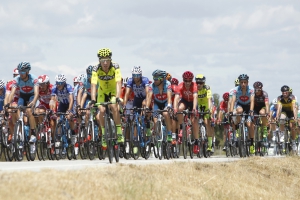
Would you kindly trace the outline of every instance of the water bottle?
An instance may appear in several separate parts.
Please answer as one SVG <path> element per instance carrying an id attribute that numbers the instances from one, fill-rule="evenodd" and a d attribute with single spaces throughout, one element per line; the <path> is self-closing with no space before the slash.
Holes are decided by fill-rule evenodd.
<path id="1" fill-rule="evenodd" d="M 25 125 L 24 128 L 25 132 L 25 136 L 28 137 L 29 137 L 29 126 Z"/>

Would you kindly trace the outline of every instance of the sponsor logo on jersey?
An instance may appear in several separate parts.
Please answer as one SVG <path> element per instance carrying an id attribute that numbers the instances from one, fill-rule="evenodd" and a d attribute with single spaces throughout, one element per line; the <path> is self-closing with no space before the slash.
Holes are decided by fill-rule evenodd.
<path id="1" fill-rule="evenodd" d="M 111 76 L 108 75 L 104 76 L 99 76 L 100 81 L 101 80 L 105 80 L 105 81 L 114 79 L 115 77 L 115 75 Z"/>
<path id="2" fill-rule="evenodd" d="M 168 99 L 167 98 L 167 94 L 161 94 L 163 95 L 159 94 L 155 94 L 155 98 L 161 101 L 164 100 Z"/>
<path id="3" fill-rule="evenodd" d="M 249 97 L 247 96 L 240 96 L 239 99 L 244 102 L 247 102 L 249 99 Z"/>
<path id="4" fill-rule="evenodd" d="M 21 90 L 27 93 L 31 92 L 33 88 L 33 87 L 28 86 L 25 86 L 21 87 Z"/>
<path id="5" fill-rule="evenodd" d="M 207 93 L 199 95 L 198 94 L 198 98 L 205 98 L 207 95 Z"/>

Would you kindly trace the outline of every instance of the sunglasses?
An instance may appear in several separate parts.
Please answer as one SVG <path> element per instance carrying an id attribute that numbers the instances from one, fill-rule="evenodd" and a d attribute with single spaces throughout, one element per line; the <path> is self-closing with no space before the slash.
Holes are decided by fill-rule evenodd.
<path id="1" fill-rule="evenodd" d="M 29 71 L 26 70 L 24 71 L 19 71 L 20 74 L 24 74 Z"/>
<path id="2" fill-rule="evenodd" d="M 135 78 L 140 78 L 141 76 L 141 74 L 132 74 L 132 77 Z"/>
<path id="3" fill-rule="evenodd" d="M 66 82 L 56 82 L 56 85 L 62 85 Z"/>
<path id="4" fill-rule="evenodd" d="M 102 63 L 107 62 L 111 61 L 111 59 L 100 59 L 100 62 L 104 62 Z"/>
<path id="5" fill-rule="evenodd" d="M 184 82 L 192 82 L 192 79 L 185 79 Z"/>
<path id="6" fill-rule="evenodd" d="M 154 81 L 163 80 L 163 77 L 153 77 L 153 79 Z"/>
<path id="7" fill-rule="evenodd" d="M 196 81 L 197 85 L 201 85 L 205 83 L 203 82 L 197 82 Z"/>

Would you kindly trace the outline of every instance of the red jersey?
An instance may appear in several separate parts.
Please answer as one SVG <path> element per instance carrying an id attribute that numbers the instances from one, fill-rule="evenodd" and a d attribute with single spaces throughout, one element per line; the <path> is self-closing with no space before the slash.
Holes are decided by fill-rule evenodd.
<path id="1" fill-rule="evenodd" d="M 53 85 L 51 83 L 46 91 L 43 91 L 39 90 L 39 101 L 44 103 L 45 104 L 49 104 L 49 103 L 51 99 L 52 89 Z"/>
<path id="2" fill-rule="evenodd" d="M 9 94 L 10 94 L 14 80 L 11 80 L 7 82 L 6 87 L 6 93 Z M 14 98 L 13 97 L 13 102 L 18 102 L 18 101 L 20 94 L 20 89 L 18 86 L 15 91 Z"/>
<path id="3" fill-rule="evenodd" d="M 126 92 L 126 87 L 122 87 L 120 97 L 121 98 L 124 100 Z M 130 95 L 129 93 L 128 101 L 133 101 L 134 97 L 134 93 L 132 90 Z"/>
<path id="4" fill-rule="evenodd" d="M 171 85 L 172 93 L 172 97 L 171 98 L 172 102 L 174 102 L 175 94 L 175 90 L 176 92 L 177 85 Z"/>
<path id="5" fill-rule="evenodd" d="M 222 111 L 226 113 L 228 112 L 228 102 L 222 101 L 221 100 L 219 107 L 221 112 Z"/>
<path id="6" fill-rule="evenodd" d="M 197 94 L 198 90 L 197 88 L 197 84 L 195 82 L 191 82 L 190 87 L 189 89 L 186 89 L 184 85 L 184 82 L 182 82 L 176 87 L 175 94 L 179 94 L 182 98 L 183 99 L 188 102 L 193 102 L 193 94 Z"/>

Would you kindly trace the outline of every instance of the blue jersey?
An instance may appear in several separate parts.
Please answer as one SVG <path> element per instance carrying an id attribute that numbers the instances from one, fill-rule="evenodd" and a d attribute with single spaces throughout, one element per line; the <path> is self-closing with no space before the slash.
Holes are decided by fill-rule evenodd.
<path id="1" fill-rule="evenodd" d="M 73 94 L 73 90 L 71 85 L 67 84 L 65 84 L 64 88 L 62 90 L 58 90 L 56 85 L 55 84 L 52 90 L 52 96 L 57 96 L 59 102 L 65 104 L 69 104 L 69 95 L 72 94 Z"/>
<path id="2" fill-rule="evenodd" d="M 35 75 L 31 74 L 28 74 L 28 79 L 27 81 L 23 81 L 20 76 L 15 77 L 12 84 L 12 87 L 18 88 L 20 89 L 20 93 L 27 94 L 33 94 L 34 92 L 34 87 L 37 86 L 38 86 L 38 80 Z"/>
<path id="3" fill-rule="evenodd" d="M 272 117 L 275 118 L 277 113 L 277 105 L 276 107 L 273 103 L 273 105 L 271 105 L 270 110 L 272 113 Z"/>
<path id="4" fill-rule="evenodd" d="M 0 111 L 4 110 L 3 109 L 5 96 L 6 92 L 6 88 L 4 86 L 2 94 L 0 96 Z"/>
<path id="5" fill-rule="evenodd" d="M 138 85 L 136 85 L 133 79 L 134 78 L 129 78 L 127 84 L 126 88 L 127 87 L 132 89 L 134 93 L 134 96 L 137 98 L 143 98 L 143 100 L 146 96 L 146 92 L 145 89 L 148 85 L 149 87 L 149 79 L 146 77 L 142 76 L 141 79 L 141 83 Z"/>
<path id="6" fill-rule="evenodd" d="M 231 92 L 232 92 L 232 96 L 236 96 L 236 102 L 241 105 L 249 105 L 250 103 L 250 99 L 253 95 L 254 97 L 254 91 L 253 87 L 249 86 L 248 85 L 246 89 L 246 93 L 244 96 L 242 90 L 240 86 L 238 86 L 234 88 Z"/>
<path id="7" fill-rule="evenodd" d="M 159 92 L 159 88 L 153 83 L 152 82 L 149 86 L 149 91 L 152 91 L 153 93 L 154 102 L 162 103 L 166 103 L 168 99 L 167 97 L 167 93 L 168 91 L 172 92 L 171 85 L 172 84 L 168 81 L 164 81 L 163 83 L 164 85 L 162 93 Z"/>

